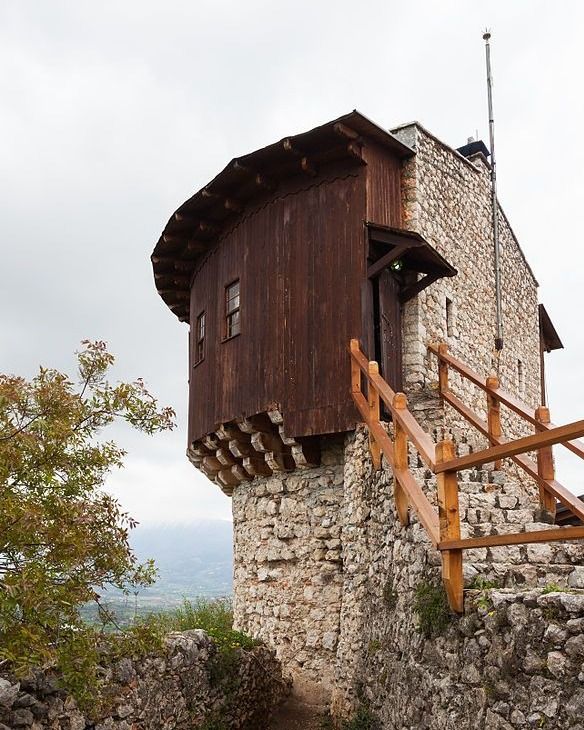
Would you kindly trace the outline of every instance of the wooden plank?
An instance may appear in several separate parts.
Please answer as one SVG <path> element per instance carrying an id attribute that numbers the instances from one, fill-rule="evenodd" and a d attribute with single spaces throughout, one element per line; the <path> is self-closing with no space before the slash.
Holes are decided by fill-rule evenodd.
<path id="1" fill-rule="evenodd" d="M 364 422 L 368 426 L 370 433 L 372 433 L 382 450 L 388 461 L 392 466 L 394 462 L 393 444 L 389 436 L 379 421 L 375 422 L 370 422 L 369 409 L 369 405 L 364 396 L 360 393 L 353 393 L 353 398 Z"/>
<path id="2" fill-rule="evenodd" d="M 460 518 L 458 494 L 458 482 L 456 472 L 449 471 L 438 474 L 437 489 L 439 515 L 440 537 L 441 543 L 455 541 L 460 539 Z M 442 575 L 450 607 L 455 612 L 462 613 L 464 609 L 462 550 L 450 547 L 452 548 L 442 551 Z M 453 441 L 445 440 L 437 445 L 436 453 L 438 462 L 447 462 L 452 461 L 455 453 Z"/>
<path id="3" fill-rule="evenodd" d="M 437 355 L 440 360 L 446 363 L 466 378 L 484 390 L 486 390 L 485 379 L 478 375 L 464 364 L 445 351 L 441 352 L 440 349 L 441 345 L 433 344 L 428 345 L 428 349 L 436 355 Z"/>
<path id="4" fill-rule="evenodd" d="M 567 442 L 562 444 L 565 447 L 584 460 L 584 442 L 577 440 L 571 440 Z M 554 423 L 544 424 L 538 422 L 536 426 L 539 430 L 549 430 L 557 427 Z"/>
<path id="5" fill-rule="evenodd" d="M 444 275 L 441 273 L 428 273 L 416 282 L 406 287 L 400 292 L 399 299 L 402 304 L 404 304 Z"/>
<path id="6" fill-rule="evenodd" d="M 408 469 L 408 439 L 407 434 L 400 422 L 396 421 L 394 425 L 394 461 L 396 469 L 403 470 Z M 409 521 L 407 496 L 398 479 L 394 479 L 394 497 L 396 510 L 400 521 L 403 526 L 407 526 Z M 402 393 L 397 393 L 394 398 L 393 405 L 395 409 L 400 411 L 406 409 L 407 405 L 406 396 Z"/>
<path id="7" fill-rule="evenodd" d="M 486 449 L 436 465 L 436 473 L 448 471 L 457 471 L 511 456 L 531 451 L 575 438 L 581 437 L 584 433 L 584 419 L 545 431 Z"/>
<path id="8" fill-rule="evenodd" d="M 367 278 L 373 278 L 379 274 L 383 269 L 387 268 L 390 264 L 401 256 L 405 252 L 407 247 L 403 245 L 397 246 L 389 252 L 385 254 L 371 265 L 367 270 Z"/>
<path id="9" fill-rule="evenodd" d="M 539 488 L 540 504 L 542 509 L 555 519 L 556 505 L 556 501 L 553 495 L 547 488 L 547 482 L 555 480 L 555 471 L 553 459 L 552 447 L 548 446 L 539 449 L 537 453 L 537 463 L 539 479 Z M 542 406 L 536 409 L 536 418 L 540 424 L 550 424 L 550 417 L 549 408 Z"/>
<path id="10" fill-rule="evenodd" d="M 371 375 L 377 375 L 379 371 L 378 367 L 378 363 L 374 361 L 370 361 L 368 367 L 368 373 L 369 377 L 368 384 L 368 391 L 369 423 L 380 422 L 380 404 L 379 393 L 371 381 Z M 381 465 L 381 453 L 380 446 L 370 430 L 369 439 L 369 445 L 374 468 L 376 470 L 380 469 Z"/>
<path id="11" fill-rule="evenodd" d="M 584 460 L 584 442 L 577 440 L 572 440 L 562 444 L 562 445 Z M 554 428 L 553 424 L 550 424 L 550 428 Z"/>
<path id="12" fill-rule="evenodd" d="M 486 381 L 487 389 L 488 431 L 489 438 L 491 445 L 496 445 L 501 442 L 502 433 L 501 422 L 500 403 L 496 396 L 493 395 L 492 390 L 499 388 L 499 379 L 496 377 L 489 377 Z M 495 469 L 501 469 L 501 459 L 495 462 Z"/>
<path id="13" fill-rule="evenodd" d="M 351 367 L 351 393 L 360 392 L 362 388 L 361 381 L 361 370 L 353 354 L 355 352 L 360 351 L 359 342 L 355 339 L 351 339 L 349 351 L 350 351 Z"/>
<path id="14" fill-rule="evenodd" d="M 415 511 L 421 524 L 424 526 L 433 545 L 437 545 L 439 537 L 438 517 L 433 507 L 412 474 L 408 469 L 398 469 L 395 465 L 393 444 L 389 436 L 380 423 L 369 423 L 369 409 L 367 401 L 361 393 L 354 393 L 353 399 L 364 421 L 381 447 L 383 453 L 392 469 L 395 478 L 399 480 L 400 484 L 407 494 L 409 504 Z"/>
<path id="15" fill-rule="evenodd" d="M 362 372 L 366 375 L 368 375 L 369 366 L 369 362 L 365 356 L 359 348 L 354 350 L 350 349 L 351 354 L 355 362 Z M 351 340 L 351 343 L 358 341 L 356 340 Z"/>
<path id="16" fill-rule="evenodd" d="M 565 541 L 584 539 L 584 526 L 572 526 L 538 531 L 484 536 L 480 537 L 440 541 L 437 547 L 442 551 L 457 549 L 463 550 L 499 546 Z"/>
<path id="17" fill-rule="evenodd" d="M 489 428 L 487 422 L 480 418 L 456 396 L 451 391 L 447 391 L 442 394 L 444 401 L 454 408 L 468 421 L 474 426 L 484 435 L 488 437 L 489 435 Z"/>
<path id="18" fill-rule="evenodd" d="M 490 389 L 490 393 L 497 398 L 500 402 L 532 425 L 537 426 L 538 422 L 535 416 L 535 410 L 511 394 L 500 388 Z"/>
<path id="19" fill-rule="evenodd" d="M 251 475 L 256 476 L 272 476 L 272 471 L 266 463 L 264 459 L 256 456 L 251 456 L 249 457 L 244 457 L 242 461 L 244 469 Z"/>
<path id="20" fill-rule="evenodd" d="M 395 478 L 399 480 L 400 484 L 407 494 L 409 504 L 415 511 L 420 522 L 424 527 L 432 544 L 435 546 L 439 543 L 439 526 L 438 515 L 420 486 L 410 471 L 406 469 L 400 470 L 393 466 L 392 469 Z"/>
<path id="21" fill-rule="evenodd" d="M 555 479 L 547 482 L 546 487 L 557 499 L 584 522 L 584 503 L 578 499 L 575 495 Z M 460 413 L 485 436 L 489 435 L 487 423 L 477 416 L 455 396 L 451 392 L 445 393 L 445 400 Z M 539 484 L 540 477 L 538 471 L 537 464 L 528 457 L 524 455 L 515 455 L 510 458 Z M 502 439 L 500 443 L 506 443 Z"/>
<path id="22" fill-rule="evenodd" d="M 394 390 L 402 390 L 403 369 L 402 364 L 402 334 L 401 305 L 399 299 L 400 283 L 393 272 L 385 268 L 379 275 L 377 282 L 378 320 L 379 328 L 380 362 L 381 373 L 386 382 L 390 384 Z"/>
<path id="23" fill-rule="evenodd" d="M 447 391 L 449 387 L 448 378 L 449 375 L 448 370 L 448 365 L 444 357 L 447 353 L 447 344 L 441 343 L 438 347 L 440 357 L 438 366 L 439 384 L 439 391 L 441 394 Z"/>
<path id="24" fill-rule="evenodd" d="M 439 352 L 440 345 L 430 344 L 427 348 L 436 355 L 442 361 L 446 363 L 464 377 L 486 392 L 494 396 L 503 404 L 533 425 L 537 426 L 538 424 L 535 414 L 535 410 L 525 403 L 520 400 L 510 393 L 500 388 L 489 388 L 485 379 L 459 360 L 446 352 Z"/>
<path id="25" fill-rule="evenodd" d="M 391 412 L 394 419 L 399 422 L 415 445 L 422 459 L 432 471 L 435 465 L 435 445 L 430 435 L 425 432 L 408 409 L 401 410 L 394 408 L 394 398 L 396 394 L 386 382 L 379 376 L 372 376 L 373 382 L 382 400 Z"/>
<path id="26" fill-rule="evenodd" d="M 227 466 L 231 466 L 236 463 L 235 459 L 229 450 L 225 448 L 219 448 L 215 453 L 216 458 L 222 465 Z"/>
<path id="27" fill-rule="evenodd" d="M 277 198 L 263 191 L 255 203 L 248 199 L 259 192 L 254 176 L 260 170 L 243 162 L 250 169 L 230 172 L 237 185 L 225 190 L 210 186 L 220 194 L 207 218 L 226 217 L 225 199 L 229 210 L 245 204 L 245 214 L 232 229 L 228 223 L 218 241 L 209 241 L 213 254 L 187 263 L 194 275 L 190 292 L 190 312 L 192 322 L 204 310 L 208 319 L 205 360 L 190 370 L 189 441 L 199 440 L 222 423 L 230 423 L 243 416 L 264 413 L 272 403 L 278 403 L 289 434 L 297 437 L 347 431 L 355 426 L 355 410 L 346 388 L 350 368 L 345 346 L 351 337 L 361 337 L 361 310 L 355 306 L 366 269 L 363 221 L 366 217 L 365 170 L 349 159 L 344 138 L 338 137 L 344 160 L 321 164 L 324 175 L 308 187 L 300 170 L 301 157 L 289 156 L 299 174 L 291 177 L 286 173 L 279 181 Z M 241 336 L 224 342 L 224 286 L 237 279 L 241 282 Z M 174 265 L 175 257 L 168 253 L 159 273 Z M 189 311 L 186 305 L 176 310 L 181 313 Z M 338 298 L 340 288 L 346 295 Z"/>

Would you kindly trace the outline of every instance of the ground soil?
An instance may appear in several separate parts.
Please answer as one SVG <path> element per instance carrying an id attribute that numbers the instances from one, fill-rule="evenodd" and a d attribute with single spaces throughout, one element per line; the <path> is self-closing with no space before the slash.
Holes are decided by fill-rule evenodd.
<path id="1" fill-rule="evenodd" d="M 293 692 L 288 699 L 282 704 L 272 719 L 270 726 L 270 730 L 325 730 L 328 726 L 325 719 L 325 714 L 326 708 L 321 704 L 312 703 L 305 698 L 300 697 Z"/>

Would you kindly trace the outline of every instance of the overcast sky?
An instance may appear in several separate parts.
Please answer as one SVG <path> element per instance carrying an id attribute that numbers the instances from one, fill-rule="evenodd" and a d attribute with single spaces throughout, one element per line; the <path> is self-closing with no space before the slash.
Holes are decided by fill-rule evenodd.
<path id="1" fill-rule="evenodd" d="M 549 387 L 553 421 L 564 422 L 584 417 L 581 379 L 584 345 L 582 321 L 584 201 L 583 3 L 575 2 L 374 1 L 144 0 L 0 0 L 0 371 L 32 375 L 40 363 L 72 370 L 74 351 L 83 338 L 105 339 L 118 358 L 116 378 L 143 376 L 160 400 L 177 408 L 179 429 L 164 437 L 122 436 L 130 452 L 125 470 L 108 482 L 123 503 L 140 521 L 185 521 L 199 517 L 230 517 L 230 501 L 193 469 L 185 459 L 187 386 L 187 325 L 178 322 L 155 292 L 148 255 L 171 213 L 234 157 L 357 108 L 385 128 L 415 119 L 455 148 L 477 132 L 487 140 L 483 28 L 492 28 L 500 199 L 540 283 L 540 294 L 567 349 L 549 355 Z M 575 492 L 584 492 L 584 466 L 560 459 L 560 475 Z"/>

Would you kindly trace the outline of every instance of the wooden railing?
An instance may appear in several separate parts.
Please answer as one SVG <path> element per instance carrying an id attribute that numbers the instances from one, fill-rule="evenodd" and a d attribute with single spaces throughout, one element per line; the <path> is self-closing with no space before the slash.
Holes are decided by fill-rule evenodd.
<path id="1" fill-rule="evenodd" d="M 461 539 L 458 491 L 458 471 L 493 462 L 500 469 L 502 459 L 511 458 L 538 483 L 542 508 L 555 514 L 556 498 L 584 522 L 584 503 L 556 480 L 551 449 L 554 444 L 561 444 L 584 459 L 584 444 L 576 439 L 584 435 L 584 420 L 558 427 L 550 423 L 548 409 L 542 407 L 533 410 L 510 394 L 501 389 L 497 378 L 483 378 L 447 352 L 446 344 L 432 345 L 428 348 L 439 360 L 439 391 L 443 401 L 453 407 L 472 425 L 487 437 L 491 446 L 463 457 L 456 457 L 452 440 L 443 440 L 436 445 L 408 410 L 406 396 L 402 393 L 396 393 L 380 375 L 377 362 L 366 359 L 357 340 L 351 340 L 349 348 L 351 359 L 351 395 L 369 431 L 369 444 L 374 467 L 380 468 L 382 454 L 393 472 L 395 506 L 401 525 L 408 526 L 410 507 L 414 510 L 434 546 L 441 551 L 443 580 L 451 608 L 459 613 L 463 612 L 463 587 L 462 550 L 474 548 L 579 539 L 584 538 L 584 526 L 554 528 L 546 530 Z M 488 419 L 484 421 L 449 389 L 449 371 L 450 367 L 486 393 Z M 437 476 L 437 512 L 409 469 L 408 460 L 408 441 L 414 445 L 423 462 Z M 537 433 L 521 438 L 507 441 L 502 438 L 501 417 L 502 404 L 534 426 Z M 381 401 L 387 408 L 393 420 L 393 439 L 381 422 Z M 534 450 L 538 455 L 537 462 L 523 455 Z"/>

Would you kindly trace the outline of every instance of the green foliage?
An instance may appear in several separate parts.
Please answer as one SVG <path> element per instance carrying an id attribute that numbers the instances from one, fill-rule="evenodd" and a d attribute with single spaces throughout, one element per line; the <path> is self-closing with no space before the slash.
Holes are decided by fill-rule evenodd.
<path id="1" fill-rule="evenodd" d="M 495 580 L 488 580 L 481 576 L 476 576 L 473 581 L 470 587 L 472 589 L 484 591 L 494 589 L 496 589 L 500 587 L 499 583 Z"/>
<path id="2" fill-rule="evenodd" d="M 36 665 L 55 664 L 61 670 L 65 683 L 82 700 L 93 695 L 99 682 L 97 664 L 103 642 L 103 632 L 82 623 L 79 607 L 93 600 L 99 604 L 100 590 L 112 585 L 125 590 L 151 584 L 156 574 L 152 562 L 140 565 L 129 546 L 128 536 L 136 521 L 122 511 L 118 502 L 101 490 L 108 472 L 121 466 L 125 452 L 113 442 L 98 439 L 103 429 L 120 420 L 148 434 L 174 427 L 174 412 L 169 408 L 160 408 L 141 380 L 113 385 L 106 379 L 114 360 L 103 342 L 85 342 L 78 354 L 78 382 L 55 370 L 42 368 L 32 380 L 0 374 L 0 660 L 6 660 L 17 674 L 23 674 Z M 142 646 L 145 638 L 131 632 L 127 641 Z"/>
<path id="3" fill-rule="evenodd" d="M 151 626 L 158 626 L 166 633 L 173 631 L 184 631 L 194 629 L 201 629 L 214 639 L 218 647 L 223 650 L 240 649 L 251 649 L 259 643 L 242 633 L 233 629 L 233 613 L 231 600 L 227 598 L 213 599 L 200 598 L 193 601 L 185 600 L 181 606 L 171 611 L 149 615 L 145 620 L 145 624 Z"/>
<path id="4" fill-rule="evenodd" d="M 555 592 L 566 592 L 566 589 L 554 583 L 548 583 L 544 588 L 542 592 L 542 594 L 547 594 Z"/>
<path id="5" fill-rule="evenodd" d="M 491 598 L 488 592 L 489 591 L 500 587 L 496 580 L 488 580 L 481 576 L 476 576 L 471 585 L 471 589 L 482 591 L 474 600 L 474 605 L 478 608 L 484 611 L 488 611 L 492 606 Z"/>
<path id="6" fill-rule="evenodd" d="M 361 705 L 352 718 L 352 719 L 344 723 L 342 730 L 381 730 L 381 724 L 371 711 L 366 705 Z"/>
<path id="7" fill-rule="evenodd" d="M 228 710 L 239 686 L 238 669 L 242 650 L 250 650 L 259 643 L 241 632 L 233 629 L 233 613 L 230 598 L 210 599 L 201 598 L 194 601 L 185 600 L 182 605 L 172 611 L 154 614 L 143 619 L 142 624 L 150 629 L 153 634 L 164 634 L 173 631 L 184 631 L 194 629 L 202 629 L 213 639 L 217 647 L 217 652 L 209 665 L 209 681 L 215 687 L 220 688 L 226 699 L 223 710 Z M 222 728 L 221 719 L 212 718 L 207 721 L 209 730 Z"/>
<path id="8" fill-rule="evenodd" d="M 452 619 L 452 614 L 449 607 L 446 594 L 442 585 L 424 581 L 419 584 L 416 589 L 414 603 L 413 607 L 418 617 L 418 627 L 420 632 L 425 636 L 429 638 L 442 634 Z"/>
<path id="9" fill-rule="evenodd" d="M 382 646 L 381 642 L 378 640 L 371 640 L 368 645 L 368 654 L 371 655 L 375 654 L 381 650 Z"/>

